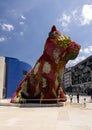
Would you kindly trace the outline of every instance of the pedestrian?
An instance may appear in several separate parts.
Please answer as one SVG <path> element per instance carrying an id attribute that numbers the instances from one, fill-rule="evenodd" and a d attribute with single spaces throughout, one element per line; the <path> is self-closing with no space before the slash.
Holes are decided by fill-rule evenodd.
<path id="1" fill-rule="evenodd" d="M 91 96 L 91 101 L 92 99 L 92 94 Z"/>
<path id="2" fill-rule="evenodd" d="M 70 95 L 70 101 L 72 104 L 73 95 Z"/>
<path id="3" fill-rule="evenodd" d="M 84 104 L 83 102 L 84 105 L 84 109 L 86 106 L 86 98 L 84 98 Z"/>
<path id="4" fill-rule="evenodd" d="M 79 103 L 79 92 L 77 95 L 77 103 Z"/>
<path id="5" fill-rule="evenodd" d="M 92 103 L 92 96 L 91 94 L 90 102 Z"/>

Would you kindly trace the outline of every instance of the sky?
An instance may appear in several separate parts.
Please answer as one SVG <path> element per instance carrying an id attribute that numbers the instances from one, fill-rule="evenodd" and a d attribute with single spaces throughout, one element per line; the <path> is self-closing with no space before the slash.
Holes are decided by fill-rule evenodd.
<path id="1" fill-rule="evenodd" d="M 44 45 L 52 26 L 55 25 L 59 31 L 68 36 L 71 37 L 72 41 L 74 41 L 80 44 L 81 48 L 78 57 L 74 60 L 70 61 L 67 63 L 67 67 L 73 66 L 75 65 L 89 56 L 92 55 L 92 0 L 14 0 L 0 0 L 0 56 L 3 56 L 17 58 L 22 61 L 24 61 L 29 64 L 33 66 L 34 66 L 36 62 L 42 54 L 43 53 Z"/>

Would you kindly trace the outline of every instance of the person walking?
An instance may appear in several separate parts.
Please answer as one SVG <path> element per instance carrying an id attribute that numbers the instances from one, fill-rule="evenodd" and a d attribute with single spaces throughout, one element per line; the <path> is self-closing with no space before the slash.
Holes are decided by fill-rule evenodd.
<path id="1" fill-rule="evenodd" d="M 73 97 L 72 93 L 70 96 L 70 101 L 72 104 Z"/>
<path id="2" fill-rule="evenodd" d="M 84 98 L 84 103 L 83 104 L 85 109 L 86 105 L 86 98 Z"/>
<path id="3" fill-rule="evenodd" d="M 77 103 L 79 103 L 79 92 L 77 95 Z"/>

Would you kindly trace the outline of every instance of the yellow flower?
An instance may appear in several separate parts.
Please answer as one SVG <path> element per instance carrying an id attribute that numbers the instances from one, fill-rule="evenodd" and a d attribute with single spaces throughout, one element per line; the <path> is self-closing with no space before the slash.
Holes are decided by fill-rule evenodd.
<path id="1" fill-rule="evenodd" d="M 34 73 L 35 75 L 38 71 L 40 66 L 40 63 L 38 62 L 35 67 L 34 69 Z"/>
<path id="2" fill-rule="evenodd" d="M 41 104 L 43 97 L 44 99 L 44 95 L 43 92 L 41 92 L 40 102 Z"/>
<path id="3" fill-rule="evenodd" d="M 55 97 L 57 97 L 55 89 L 53 87 L 52 92 L 53 93 Z"/>

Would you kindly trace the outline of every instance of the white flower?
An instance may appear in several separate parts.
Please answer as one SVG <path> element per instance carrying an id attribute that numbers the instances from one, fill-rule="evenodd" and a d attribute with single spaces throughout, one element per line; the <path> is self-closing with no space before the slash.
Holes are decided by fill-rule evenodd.
<path id="1" fill-rule="evenodd" d="M 35 75 L 38 71 L 40 64 L 39 62 L 38 62 L 35 67 L 34 69 L 34 73 Z"/>
<path id="2" fill-rule="evenodd" d="M 58 64 L 60 59 L 60 56 L 59 58 L 60 53 L 61 53 L 59 48 L 55 48 L 57 49 L 54 49 L 53 54 L 53 58 L 55 59 L 55 63 Z"/>
<path id="3" fill-rule="evenodd" d="M 61 53 L 59 48 L 55 48 L 57 49 L 54 49 L 53 54 L 53 58 L 56 59 L 59 57 L 60 53 Z"/>
<path id="4" fill-rule="evenodd" d="M 48 74 L 49 72 L 50 74 L 51 69 L 51 65 L 47 62 L 45 62 L 43 68 L 43 72 Z"/>
<path id="5" fill-rule="evenodd" d="M 26 96 L 30 95 L 27 93 L 27 81 L 26 81 L 22 84 L 22 88 L 21 90 Z"/>

